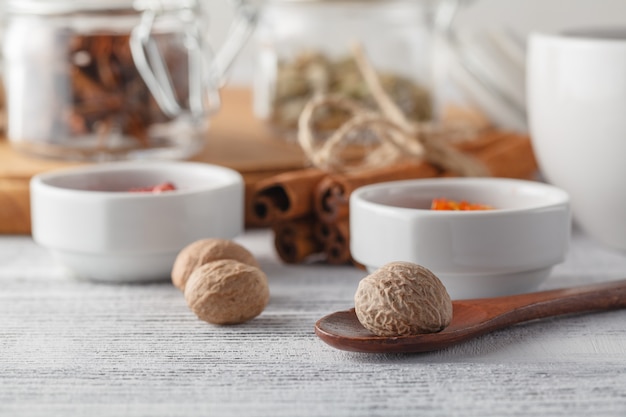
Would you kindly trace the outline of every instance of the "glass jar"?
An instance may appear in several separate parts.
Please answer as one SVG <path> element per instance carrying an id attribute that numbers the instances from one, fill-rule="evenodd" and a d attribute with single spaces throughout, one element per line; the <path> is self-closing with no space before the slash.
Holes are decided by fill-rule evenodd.
<path id="1" fill-rule="evenodd" d="M 372 106 L 374 101 L 357 69 L 351 49 L 354 42 L 361 45 L 369 62 L 376 70 L 386 90 L 412 120 L 431 119 L 430 89 L 431 17 L 433 2 L 429 0 L 265 0 L 261 9 L 256 35 L 257 61 L 254 82 L 254 109 L 257 116 L 266 121 L 282 138 L 293 139 L 300 112 L 313 95 L 321 93 L 339 93 Z M 344 120 L 341 114 L 327 114 L 324 120 L 317 120 L 315 125 L 334 129 Z"/>
<path id="2" fill-rule="evenodd" d="M 207 40 L 206 28 L 207 12 L 201 1 L 191 0 L 6 0 L 3 48 L 3 69 L 7 107 L 7 136 L 14 148 L 39 156 L 79 160 L 137 159 L 144 158 L 184 158 L 192 155 L 203 147 L 208 126 L 208 116 L 219 108 L 219 88 L 223 81 L 224 72 L 244 41 L 254 18 L 250 13 L 237 13 L 238 30 L 223 46 L 218 54 L 214 54 Z"/>
<path id="3" fill-rule="evenodd" d="M 488 125 L 524 133 L 528 131 L 526 109 L 526 40 L 529 33 L 536 30 L 556 30 L 573 27 L 623 26 L 624 1 L 617 0 L 440 0 L 435 15 L 433 29 L 433 93 L 436 118 L 443 120 L 465 120 L 473 124 Z"/>
<path id="4" fill-rule="evenodd" d="M 518 131 L 526 131 L 525 94 L 525 50 L 522 37 L 517 35 L 511 28 L 505 28 L 503 20 L 498 20 L 499 16 L 481 25 L 468 25 L 463 23 L 463 17 L 474 6 L 475 0 L 441 0 L 436 15 L 434 30 L 434 47 L 433 62 L 435 108 L 436 118 L 442 120 L 464 121 L 481 126 L 496 126 L 503 129 Z"/>

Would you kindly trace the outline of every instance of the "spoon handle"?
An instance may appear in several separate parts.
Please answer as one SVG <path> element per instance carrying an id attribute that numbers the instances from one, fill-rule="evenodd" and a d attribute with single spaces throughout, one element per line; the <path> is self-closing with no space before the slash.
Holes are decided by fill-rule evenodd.
<path id="1" fill-rule="evenodd" d="M 560 315 L 596 311 L 617 309 L 626 307 L 626 280 L 620 280 L 564 289 L 560 289 L 481 300 L 471 300 L 472 306 L 480 305 L 482 310 L 487 313 L 487 321 L 496 321 L 503 325 L 508 325 L 530 320 Z M 470 303 L 469 299 L 458 303 Z"/>

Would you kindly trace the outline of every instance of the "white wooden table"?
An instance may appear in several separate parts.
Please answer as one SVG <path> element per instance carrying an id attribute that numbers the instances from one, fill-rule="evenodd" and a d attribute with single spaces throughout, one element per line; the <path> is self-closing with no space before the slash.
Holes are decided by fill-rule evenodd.
<path id="1" fill-rule="evenodd" d="M 351 307 L 353 294 L 364 273 L 354 268 L 319 265 L 282 266 L 274 254 L 271 233 L 263 230 L 249 232 L 238 240 L 256 255 L 270 279 L 271 301 L 264 313 L 253 321 L 238 326 L 216 327 L 200 321 L 189 311 L 181 293 L 167 282 L 147 285 L 107 285 L 75 281 L 27 236 L 0 236 L 0 416 L 78 415 L 83 416 L 404 416 L 413 415 L 428 416 L 626 416 L 626 310 L 568 317 L 519 325 L 440 352 L 409 355 L 376 355 L 344 352 L 328 347 L 313 334 L 314 322 L 326 314 Z M 626 278 L 626 254 L 605 249 L 576 231 L 567 261 L 556 268 L 543 289 Z"/>

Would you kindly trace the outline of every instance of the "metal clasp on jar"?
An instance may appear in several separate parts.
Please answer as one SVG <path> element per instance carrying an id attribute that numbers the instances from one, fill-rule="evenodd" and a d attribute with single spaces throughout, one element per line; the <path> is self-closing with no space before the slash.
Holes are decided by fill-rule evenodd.
<path id="1" fill-rule="evenodd" d="M 178 16 L 183 23 L 184 44 L 188 55 L 188 80 L 189 84 L 188 108 L 177 99 L 169 70 L 153 36 L 153 28 L 156 22 L 165 11 L 162 0 L 145 2 L 140 22 L 132 31 L 130 38 L 130 47 L 136 67 L 161 110 L 168 116 L 174 118 L 188 112 L 195 119 L 203 118 L 216 112 L 221 106 L 219 90 L 225 83 L 229 69 L 251 34 L 257 22 L 257 10 L 241 0 L 230 1 L 235 11 L 235 16 L 230 29 L 228 38 L 217 52 L 209 42 L 203 28 L 207 25 L 208 11 L 202 2 L 192 0 L 189 5 L 178 10 Z"/>

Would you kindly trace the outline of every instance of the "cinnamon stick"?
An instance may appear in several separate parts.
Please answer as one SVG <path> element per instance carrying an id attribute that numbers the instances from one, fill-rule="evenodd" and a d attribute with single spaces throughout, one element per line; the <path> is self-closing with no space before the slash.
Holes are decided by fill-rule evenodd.
<path id="1" fill-rule="evenodd" d="M 259 182 L 252 193 L 246 209 L 247 213 L 246 217 L 254 224 L 268 226 L 281 221 L 299 218 L 307 215 L 313 212 L 313 202 L 314 190 L 318 183 L 327 173 L 316 168 L 309 168 L 276 175 Z"/>
<path id="2" fill-rule="evenodd" d="M 425 162 L 407 162 L 372 170 L 354 173 L 338 174 L 330 174 L 320 181 L 315 190 L 314 207 L 315 213 L 322 222 L 333 223 L 340 219 L 348 217 L 349 212 L 348 203 L 350 194 L 358 187 L 379 182 L 419 178 L 433 177 L 441 174 L 439 169 Z"/>
<path id="3" fill-rule="evenodd" d="M 335 265 L 350 263 L 352 260 L 350 249 L 350 239 L 349 220 L 345 218 L 336 222 L 330 223 L 326 223 L 320 222 L 316 227 L 318 236 L 322 236 L 322 244 L 327 263 Z"/>
<path id="4" fill-rule="evenodd" d="M 308 258 L 316 254 L 322 253 L 323 249 L 322 245 L 316 238 L 314 230 L 315 226 L 315 220 L 309 216 L 301 219 L 281 221 L 273 226 L 275 248 L 280 258 L 283 262 L 292 264 L 304 262 Z"/>
<path id="5" fill-rule="evenodd" d="M 251 212 L 248 208 L 253 197 L 256 191 L 256 182 L 245 181 L 244 194 L 245 207 L 244 214 L 244 220 L 245 228 L 252 228 L 263 227 L 268 226 L 264 222 L 260 222 Z"/>

